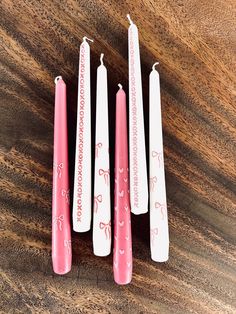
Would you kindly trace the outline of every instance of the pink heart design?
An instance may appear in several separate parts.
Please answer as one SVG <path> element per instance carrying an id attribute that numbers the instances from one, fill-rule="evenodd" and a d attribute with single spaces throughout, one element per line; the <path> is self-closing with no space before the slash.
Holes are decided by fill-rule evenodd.
<path id="1" fill-rule="evenodd" d="M 123 255 L 125 251 L 123 250 L 125 249 L 120 249 L 119 252 L 122 256 Z"/>
<path id="2" fill-rule="evenodd" d="M 127 262 L 128 269 L 129 267 L 130 269 L 131 263 L 132 262 Z"/>
<path id="3" fill-rule="evenodd" d="M 129 207 L 127 205 L 125 206 L 124 207 L 125 211 L 128 211 Z"/>
<path id="4" fill-rule="evenodd" d="M 117 268 L 118 266 L 118 264 L 115 260 L 114 262 L 114 267 Z"/>
<path id="5" fill-rule="evenodd" d="M 126 182 L 127 184 L 128 178 L 124 178 L 124 182 Z"/>
<path id="6" fill-rule="evenodd" d="M 119 172 L 122 173 L 123 173 L 124 169 L 123 168 L 119 168 Z"/>
<path id="7" fill-rule="evenodd" d="M 129 236 L 127 236 L 124 238 L 128 241 L 129 240 Z"/>
<path id="8" fill-rule="evenodd" d="M 120 192 L 118 192 L 118 195 L 121 197 L 125 196 L 124 195 L 124 191 L 123 190 Z"/>
<path id="9" fill-rule="evenodd" d="M 119 224 L 121 227 L 124 226 L 124 221 L 120 221 Z"/>

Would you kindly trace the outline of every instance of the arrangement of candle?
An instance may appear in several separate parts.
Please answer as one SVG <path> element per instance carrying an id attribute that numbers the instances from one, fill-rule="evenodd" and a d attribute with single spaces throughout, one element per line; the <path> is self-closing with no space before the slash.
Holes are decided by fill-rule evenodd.
<path id="1" fill-rule="evenodd" d="M 93 242 L 93 253 L 97 256 L 108 256 L 111 252 L 111 240 L 114 235 L 113 262 L 113 269 L 114 279 L 117 284 L 123 285 L 131 282 L 133 267 L 131 213 L 138 215 L 148 213 L 148 197 L 150 202 L 150 249 L 151 259 L 156 262 L 164 262 L 168 260 L 169 252 L 169 237 L 163 147 L 161 109 L 160 84 L 159 74 L 156 69 L 158 62 L 154 63 L 149 79 L 149 192 L 148 186 L 143 107 L 142 83 L 138 28 L 127 14 L 130 25 L 128 31 L 129 87 L 129 131 L 127 127 L 128 123 L 127 118 L 126 93 L 120 83 L 116 98 L 115 161 L 114 184 L 114 234 L 111 221 L 111 199 L 110 182 L 112 175 L 110 171 L 108 107 L 108 83 L 107 70 L 104 64 L 104 53 L 100 57 L 100 64 L 97 69 L 96 106 L 95 151 L 91 152 L 91 126 L 90 47 L 88 43 L 91 39 L 84 37 L 80 47 L 78 79 L 77 121 L 73 203 L 72 219 L 74 232 L 88 232 L 91 227 L 91 219 L 93 214 L 92 238 Z M 71 227 L 70 222 L 70 205 L 68 163 L 67 119 L 66 106 L 66 84 L 59 75 L 55 80 L 56 87 L 55 94 L 54 139 L 53 170 L 52 223 L 52 259 L 54 272 L 58 274 L 64 274 L 70 271 L 72 262 Z M 91 160 L 94 155 L 94 190 L 92 195 L 92 183 Z M 128 135 L 129 137 L 129 151 L 128 148 Z"/>

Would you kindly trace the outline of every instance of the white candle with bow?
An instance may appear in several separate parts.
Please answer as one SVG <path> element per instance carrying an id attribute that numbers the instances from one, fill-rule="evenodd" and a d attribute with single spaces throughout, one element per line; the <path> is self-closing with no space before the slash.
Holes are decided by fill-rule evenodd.
<path id="1" fill-rule="evenodd" d="M 157 61 L 153 66 L 149 79 L 149 142 L 149 151 L 150 165 L 149 163 L 150 176 L 149 181 L 150 185 L 150 237 L 151 259 L 157 262 L 164 262 L 168 260 L 169 250 L 169 239 L 168 222 L 166 196 L 165 175 L 164 168 L 163 147 L 162 128 L 161 109 L 160 86 L 159 74 L 154 67 L 159 63 Z"/>
<path id="2" fill-rule="evenodd" d="M 110 197 L 110 180 L 109 157 L 109 137 L 108 114 L 108 101 L 107 78 L 107 70 L 103 63 L 103 58 L 104 54 L 102 54 L 100 59 L 101 63 L 97 70 L 97 82 L 96 105 L 96 130 L 95 153 L 95 163 L 94 186 L 94 197 L 93 220 L 93 250 L 95 255 L 100 256 L 106 256 L 110 254 L 111 248 L 111 220 Z"/>
<path id="3" fill-rule="evenodd" d="M 129 15 L 127 15 L 131 25 L 128 30 L 129 73 L 129 151 L 130 173 L 130 191 L 131 213 L 138 214 L 146 213 L 148 210 L 148 193 L 147 172 L 144 128 L 143 105 L 141 70 L 138 31 L 137 26 L 133 23 Z"/>
<path id="4" fill-rule="evenodd" d="M 86 40 L 94 41 L 84 36 L 80 49 L 79 65 L 78 84 L 78 96 L 77 119 L 76 145 L 75 164 L 74 186 L 73 207 L 73 230 L 79 232 L 85 232 L 89 230 L 91 225 L 91 110 L 90 87 L 90 47 Z"/>

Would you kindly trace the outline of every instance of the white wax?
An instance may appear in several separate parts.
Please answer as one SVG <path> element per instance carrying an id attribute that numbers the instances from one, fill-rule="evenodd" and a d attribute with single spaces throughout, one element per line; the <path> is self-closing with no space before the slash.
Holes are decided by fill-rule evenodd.
<path id="1" fill-rule="evenodd" d="M 97 70 L 97 81 L 96 104 L 96 129 L 95 152 L 95 162 L 94 185 L 94 196 L 93 219 L 93 250 L 95 255 L 100 256 L 106 256 L 110 254 L 111 250 L 111 219 L 110 196 L 110 180 L 109 157 L 109 136 L 108 113 L 108 100 L 107 77 L 107 72 L 106 68 L 103 64 L 102 57 L 103 59 L 103 53 L 101 56 L 101 64 Z"/>
<path id="2" fill-rule="evenodd" d="M 160 86 L 159 73 L 153 68 L 150 74 L 149 81 L 149 134 L 149 154 L 150 162 L 149 164 L 150 176 L 149 180 L 150 184 L 150 238 L 151 258 L 157 262 L 163 262 L 168 260 L 169 252 L 169 239 L 168 222 L 166 196 L 165 175 L 164 168 L 163 147 L 162 128 L 161 109 Z"/>
<path id="3" fill-rule="evenodd" d="M 90 49 L 89 45 L 84 38 L 84 39 L 80 47 L 78 82 L 78 96 L 77 119 L 76 144 L 75 164 L 74 183 L 73 210 L 73 230 L 79 232 L 85 232 L 89 230 L 91 225 L 91 114 L 90 79 Z"/>
<path id="4" fill-rule="evenodd" d="M 140 56 L 138 32 L 137 26 L 130 20 L 131 24 L 128 30 L 128 35 L 129 71 L 129 152 L 130 174 L 130 191 L 131 213 L 138 214 L 146 213 L 148 210 L 148 194 L 147 171 L 146 159 L 144 126 L 143 105 L 142 86 L 141 73 Z"/>

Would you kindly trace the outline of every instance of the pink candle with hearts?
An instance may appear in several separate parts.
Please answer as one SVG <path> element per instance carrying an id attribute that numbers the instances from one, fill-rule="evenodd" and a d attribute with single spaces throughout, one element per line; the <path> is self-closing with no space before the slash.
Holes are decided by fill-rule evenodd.
<path id="1" fill-rule="evenodd" d="M 52 208 L 52 260 L 54 273 L 63 275 L 71 270 L 72 257 L 71 242 L 70 214 L 69 205 L 70 200 L 69 195 L 69 186 L 68 163 L 68 150 L 67 127 L 66 89 L 66 85 L 59 75 L 55 80 L 56 87 L 55 90 L 55 104 L 54 127 L 54 143 L 53 166 L 53 185 Z"/>
<path id="2" fill-rule="evenodd" d="M 120 83 L 119 85 L 120 89 L 116 95 L 116 124 L 115 147 L 115 203 L 114 226 L 114 241 L 113 264 L 114 279 L 116 283 L 122 285 L 130 283 L 132 276 L 132 268 L 133 264 L 132 257 L 131 219 L 130 208 L 129 185 L 128 153 L 127 127 L 126 108 L 126 95 Z"/>

